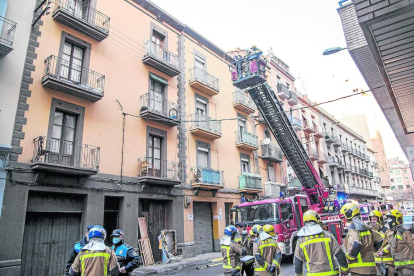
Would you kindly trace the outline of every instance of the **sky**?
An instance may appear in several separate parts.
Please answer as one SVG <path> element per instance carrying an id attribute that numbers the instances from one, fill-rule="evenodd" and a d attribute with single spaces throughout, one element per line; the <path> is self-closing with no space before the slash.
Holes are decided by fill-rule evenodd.
<path id="1" fill-rule="evenodd" d="M 337 11 L 338 5 L 337 0 L 295 0 L 291 1 L 281 0 L 258 0 L 252 1 L 235 0 L 150 0 L 184 24 L 189 26 L 226 52 L 238 47 L 245 49 L 255 45 L 266 52 L 271 48 L 275 55 L 290 66 L 290 70 L 296 78 L 295 86 L 300 93 L 305 94 L 314 102 L 321 102 L 334 99 L 354 93 L 353 89 L 369 89 L 351 57 L 346 50 L 330 56 L 323 56 L 322 52 L 326 49 L 332 47 L 346 47 L 343 31 L 339 15 Z M 369 94 L 365 96 L 359 95 L 321 106 L 337 118 L 365 113 L 369 124 L 371 136 L 375 138 L 375 133 L 378 129 L 382 134 L 387 158 L 398 157 L 407 160 L 392 130 L 373 96 Z"/>

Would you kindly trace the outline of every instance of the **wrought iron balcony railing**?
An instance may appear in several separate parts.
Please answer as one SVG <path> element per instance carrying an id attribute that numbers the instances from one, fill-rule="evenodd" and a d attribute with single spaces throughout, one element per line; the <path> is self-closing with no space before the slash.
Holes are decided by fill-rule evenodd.
<path id="1" fill-rule="evenodd" d="M 13 50 L 14 36 L 16 28 L 16 23 L 12 21 L 0 16 L 0 57 L 4 57 L 5 56 Z"/>
<path id="2" fill-rule="evenodd" d="M 224 186 L 224 173 L 223 171 L 215 170 L 210 168 L 202 167 L 195 167 L 191 169 L 194 174 L 193 183 L 199 183 L 203 184 L 214 185 L 222 187 Z"/>
<path id="3" fill-rule="evenodd" d="M 262 189 L 261 176 L 257 174 L 247 173 L 243 173 L 243 174 L 239 176 L 239 190 L 249 189 L 256 190 L 260 190 Z"/>
<path id="4" fill-rule="evenodd" d="M 219 79 L 216 77 L 201 69 L 197 67 L 194 67 L 189 69 L 190 75 L 190 83 L 193 82 L 199 82 L 209 87 L 217 92 L 219 92 Z"/>
<path id="5" fill-rule="evenodd" d="M 250 145 L 254 147 L 258 147 L 257 138 L 257 136 L 256 135 L 243 130 L 240 130 L 235 132 L 236 138 L 236 144 L 242 143 Z"/>
<path id="6" fill-rule="evenodd" d="M 149 93 L 140 96 L 141 104 L 141 112 L 145 110 L 149 110 L 151 112 L 157 113 L 164 117 L 168 117 L 168 118 L 176 120 L 180 120 L 179 112 L 178 111 L 178 105 L 172 102 L 163 99 L 159 97 Z"/>
<path id="7" fill-rule="evenodd" d="M 264 144 L 262 140 L 261 145 L 262 155 L 262 159 L 268 160 L 276 162 L 283 162 L 283 155 L 282 150 L 273 143 L 268 144 Z"/>
<path id="8" fill-rule="evenodd" d="M 179 74 L 180 71 L 179 66 L 179 57 L 172 53 L 167 50 L 160 45 L 146 39 L 143 46 L 144 48 L 144 55 L 143 59 L 144 63 L 148 63 L 150 65 L 171 76 L 175 76 Z M 149 58 L 155 59 L 155 61 L 147 60 Z"/>
<path id="9" fill-rule="evenodd" d="M 75 92 L 78 90 L 82 90 L 99 97 L 103 97 L 104 93 L 105 80 L 105 76 L 101 74 L 84 67 L 73 64 L 61 58 L 51 55 L 45 61 L 45 70 L 42 82 L 46 82 L 46 78 L 52 78 L 60 83 L 60 86 L 54 86 L 55 89 L 75 95 L 76 96 L 83 97 L 85 96 L 80 93 Z M 92 97 L 90 94 L 88 97 Z"/>
<path id="10" fill-rule="evenodd" d="M 256 107 L 251 97 L 245 92 L 241 90 L 237 90 L 233 92 L 233 104 L 236 105 L 240 105 L 244 106 L 252 111 L 252 113 L 255 112 L 256 108 Z"/>
<path id="11" fill-rule="evenodd" d="M 89 6 L 89 1 L 73 0 L 55 0 L 55 7 L 54 14 L 58 10 L 62 10 L 81 21 L 93 26 L 94 28 L 98 28 L 101 31 L 105 33 L 109 33 L 110 23 L 110 18 L 104 14 L 100 12 Z"/>
<path id="12" fill-rule="evenodd" d="M 288 99 L 290 95 L 289 91 L 289 87 L 288 87 L 285 85 L 281 83 L 278 83 L 277 86 L 278 96 L 282 99 Z"/>
<path id="13" fill-rule="evenodd" d="M 150 157 L 143 157 L 138 159 L 139 164 L 138 173 L 138 177 L 150 177 L 179 181 L 179 177 L 178 175 L 179 169 L 178 162 L 163 160 Z"/>
<path id="14" fill-rule="evenodd" d="M 33 140 L 34 144 L 33 156 L 31 162 L 65 166 L 82 169 L 94 170 L 98 171 L 100 158 L 100 148 L 95 146 L 80 144 L 70 141 L 52 138 L 43 136 L 39 136 Z"/>
<path id="15" fill-rule="evenodd" d="M 201 129 L 208 132 L 216 134 L 221 136 L 222 132 L 221 123 L 221 121 L 217 121 L 212 118 L 209 117 L 201 114 L 191 114 L 190 116 L 191 124 L 190 129 Z"/>

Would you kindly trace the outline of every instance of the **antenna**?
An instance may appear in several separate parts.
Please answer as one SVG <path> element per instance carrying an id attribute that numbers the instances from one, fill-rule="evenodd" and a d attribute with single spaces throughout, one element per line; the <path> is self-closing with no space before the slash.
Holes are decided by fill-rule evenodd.
<path id="1" fill-rule="evenodd" d="M 117 98 L 116 101 L 119 105 L 122 111 L 123 111 L 123 107 Z"/>
<path id="2" fill-rule="evenodd" d="M 302 80 L 298 72 L 298 80 L 300 80 L 302 87 L 304 91 L 304 94 L 307 95 L 308 95 L 308 94 L 305 88 L 304 84 L 305 80 Z"/>

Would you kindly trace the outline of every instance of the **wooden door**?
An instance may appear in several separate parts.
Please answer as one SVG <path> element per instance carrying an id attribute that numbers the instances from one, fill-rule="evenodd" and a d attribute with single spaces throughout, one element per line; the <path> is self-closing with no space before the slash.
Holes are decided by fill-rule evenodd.
<path id="1" fill-rule="evenodd" d="M 73 247 L 74 243 L 80 239 L 80 234 L 81 214 L 55 213 L 34 213 L 28 212 L 26 218 L 24 236 L 21 260 L 22 260 L 21 269 L 21 275 L 51 276 L 64 275 L 66 262 Z"/>

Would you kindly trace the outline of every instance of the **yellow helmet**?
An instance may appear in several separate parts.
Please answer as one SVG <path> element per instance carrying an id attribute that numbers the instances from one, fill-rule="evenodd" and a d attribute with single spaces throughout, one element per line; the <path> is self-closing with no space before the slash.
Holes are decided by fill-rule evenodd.
<path id="1" fill-rule="evenodd" d="M 263 231 L 270 235 L 271 236 L 275 236 L 275 230 L 273 225 L 268 224 L 263 226 Z"/>
<path id="2" fill-rule="evenodd" d="M 358 205 L 354 203 L 347 203 L 341 208 L 340 213 L 343 215 L 349 220 L 358 215 L 360 215 L 360 209 Z"/>
<path id="3" fill-rule="evenodd" d="M 369 215 L 369 218 L 373 217 L 377 217 L 379 222 L 379 223 L 383 224 L 383 217 L 381 212 L 377 210 L 372 210 Z"/>
<path id="4" fill-rule="evenodd" d="M 389 222 L 389 225 L 391 228 L 397 225 L 399 225 L 403 223 L 403 215 L 398 210 L 392 209 L 386 213 L 386 217 L 391 219 L 393 221 Z"/>
<path id="5" fill-rule="evenodd" d="M 303 223 L 309 222 L 312 221 L 320 224 L 321 222 L 321 218 L 317 212 L 313 210 L 307 210 L 303 215 Z"/>
<path id="6" fill-rule="evenodd" d="M 257 224 L 253 226 L 250 231 L 250 235 L 253 236 L 258 236 L 261 231 L 263 230 L 262 227 L 263 226 L 261 226 Z"/>

